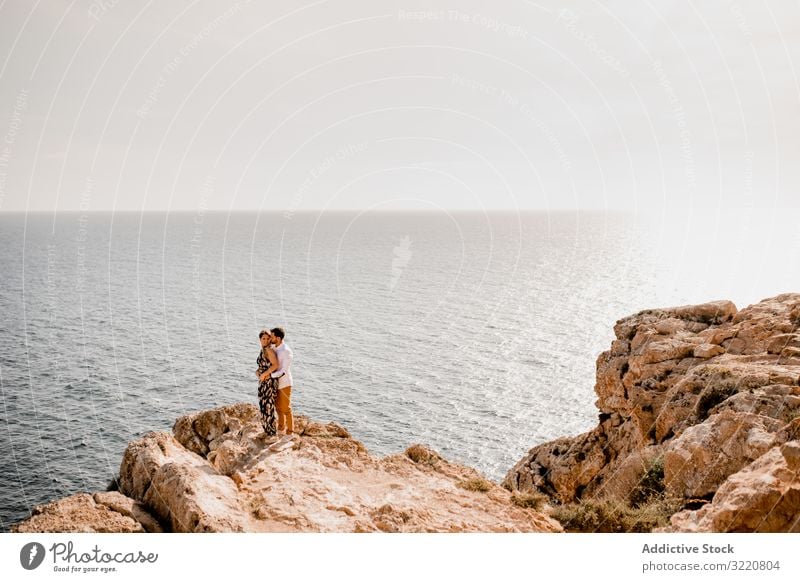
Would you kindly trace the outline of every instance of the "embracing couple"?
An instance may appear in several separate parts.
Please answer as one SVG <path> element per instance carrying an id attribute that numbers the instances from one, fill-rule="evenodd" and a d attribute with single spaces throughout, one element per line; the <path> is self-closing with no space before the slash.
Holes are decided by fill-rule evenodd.
<path id="1" fill-rule="evenodd" d="M 259 381 L 259 387 L 258 391 L 261 420 L 265 433 L 269 437 L 281 433 L 288 439 L 293 438 L 293 418 L 291 406 L 291 391 L 292 385 L 291 366 L 293 355 L 291 348 L 284 341 L 285 334 L 283 328 L 277 327 L 270 330 L 263 329 L 259 334 L 261 350 L 257 359 L 257 366 L 256 375 Z"/>

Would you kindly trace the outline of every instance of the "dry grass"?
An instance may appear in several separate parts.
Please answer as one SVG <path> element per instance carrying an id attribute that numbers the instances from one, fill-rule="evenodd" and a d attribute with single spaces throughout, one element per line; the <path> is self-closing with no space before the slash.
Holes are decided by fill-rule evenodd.
<path id="1" fill-rule="evenodd" d="M 442 458 L 434 451 L 422 445 L 416 444 L 408 448 L 405 453 L 413 462 L 419 464 L 436 465 Z"/>
<path id="2" fill-rule="evenodd" d="M 520 507 L 536 510 L 540 510 L 548 500 L 547 496 L 541 493 L 513 493 L 511 499 L 512 503 Z"/>
<path id="3" fill-rule="evenodd" d="M 487 492 L 492 489 L 492 484 L 485 479 L 481 478 L 475 478 L 457 482 L 456 485 L 461 488 L 470 491 Z"/>
<path id="4" fill-rule="evenodd" d="M 795 306 L 797 307 L 794 307 L 790 314 L 790 320 L 793 324 L 798 325 L 800 325 L 800 306 Z"/>
<path id="5" fill-rule="evenodd" d="M 638 507 L 632 507 L 622 502 L 609 500 L 601 501 L 592 500 L 558 506 L 553 512 L 552 516 L 560 522 L 567 532 L 635 533 L 650 532 L 655 528 L 669 525 L 669 517 L 681 508 L 679 501 L 658 497 Z"/>
<path id="6" fill-rule="evenodd" d="M 785 406 L 781 411 L 781 418 L 784 422 L 789 423 L 798 418 L 800 418 L 800 408 L 795 409 L 791 409 Z"/>

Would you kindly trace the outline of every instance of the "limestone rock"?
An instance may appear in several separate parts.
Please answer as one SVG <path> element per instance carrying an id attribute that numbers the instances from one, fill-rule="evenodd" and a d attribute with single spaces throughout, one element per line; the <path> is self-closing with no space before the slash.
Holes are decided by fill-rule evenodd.
<path id="1" fill-rule="evenodd" d="M 592 496 L 599 499 L 622 500 L 630 500 L 632 494 L 642 481 L 644 477 L 658 462 L 662 462 L 663 456 L 662 448 L 657 445 L 640 449 L 618 459 L 613 465 L 613 471 L 605 471 L 607 478 L 595 488 L 589 490 Z"/>
<path id="2" fill-rule="evenodd" d="M 562 502 L 567 502 L 580 497 L 582 493 L 606 465 L 606 458 L 603 452 L 603 447 L 595 445 L 596 441 L 604 439 L 600 431 L 583 434 L 575 438 L 563 438 L 532 449 L 527 456 L 514 467 L 503 483 L 512 490 L 529 491 L 540 490 Z"/>
<path id="3" fill-rule="evenodd" d="M 100 496 L 101 502 L 97 502 L 90 493 L 78 493 L 65 498 L 38 506 L 33 509 L 31 517 L 12 526 L 12 532 L 29 533 L 42 533 L 46 532 L 69 533 L 85 532 L 90 533 L 141 533 L 147 531 L 158 532 L 160 529 L 154 519 L 141 508 L 132 509 L 133 499 L 130 506 L 121 494 Z M 136 517 L 143 517 L 150 529 L 146 528 Z"/>
<path id="4" fill-rule="evenodd" d="M 667 492 L 676 497 L 697 498 L 713 494 L 728 476 L 736 472 L 769 450 L 777 441 L 777 433 L 783 425 L 780 421 L 755 414 L 743 413 L 727 410 L 712 416 L 702 423 L 688 428 L 678 437 L 665 446 L 664 461 L 664 478 Z"/>
<path id="5" fill-rule="evenodd" d="M 697 358 L 709 359 L 721 354 L 725 353 L 725 349 L 718 345 L 710 343 L 704 343 L 695 346 L 693 350 L 693 356 Z"/>
<path id="6" fill-rule="evenodd" d="M 697 510 L 680 512 L 672 516 L 669 531 L 688 532 L 787 532 L 800 533 L 800 441 L 792 441 L 773 448 L 743 469 L 729 477 L 719 488 L 710 503 Z"/>
<path id="7" fill-rule="evenodd" d="M 657 462 L 663 462 L 663 488 L 667 494 L 683 498 L 688 506 L 740 482 L 731 479 L 785 442 L 800 439 L 800 293 L 785 293 L 738 310 L 730 301 L 715 301 L 698 305 L 644 310 L 619 320 L 614 327 L 616 339 L 596 360 L 596 405 L 600 413 L 598 426 L 582 435 L 561 438 L 534 446 L 507 474 L 503 484 L 512 491 L 545 493 L 558 502 L 598 499 L 630 500 L 638 483 Z M 767 527 L 782 531 L 781 526 L 772 524 Z"/>
<path id="8" fill-rule="evenodd" d="M 800 404 L 797 398 L 800 393 L 800 369 L 762 361 L 742 361 L 737 357 L 722 356 L 713 363 L 698 365 L 672 387 L 667 393 L 655 424 L 655 440 L 660 442 L 678 435 L 687 427 L 705 420 L 709 415 L 727 409 L 760 414 L 778 419 L 787 419 Z"/>
<path id="9" fill-rule="evenodd" d="M 120 472 L 120 492 L 146 505 L 161 523 L 169 524 L 170 530 L 180 532 L 205 531 L 245 531 L 249 519 L 236 500 L 236 486 L 229 478 L 216 471 L 205 459 L 183 447 L 175 438 L 165 433 L 149 433 L 129 444 L 123 456 Z M 216 437 L 214 430 L 209 430 L 205 434 Z"/>
<path id="10" fill-rule="evenodd" d="M 405 452 L 377 459 L 343 427 L 335 423 L 318 423 L 300 415 L 295 418 L 296 437 L 292 440 L 265 437 L 254 405 L 243 403 L 190 414 L 175 421 L 174 435 L 153 431 L 130 443 L 123 456 L 119 476 L 120 491 L 57 501 L 56 509 L 44 512 L 49 516 L 58 516 L 62 506 L 69 508 L 69 521 L 52 517 L 17 525 L 30 531 L 48 531 L 47 527 L 74 527 L 67 531 L 153 531 L 194 532 L 350 532 L 363 531 L 386 532 L 561 532 L 561 525 L 543 513 L 515 505 L 509 491 L 489 481 L 473 469 L 449 462 L 430 448 L 415 444 Z"/>
<path id="11" fill-rule="evenodd" d="M 244 424 L 251 423 L 258 420 L 258 411 L 254 406 L 243 403 L 238 403 L 232 405 L 182 416 L 175 423 L 173 427 L 174 438 L 187 449 L 201 456 L 206 456 L 212 448 L 214 441 L 227 432 L 240 430 Z"/>
<path id="12" fill-rule="evenodd" d="M 161 466 L 170 462 L 177 462 L 191 466 L 201 466 L 205 464 L 204 459 L 185 448 L 170 435 L 166 433 L 150 432 L 129 444 L 124 453 L 120 469 L 119 487 L 121 492 L 134 499 L 142 501 L 152 483 L 153 477 Z"/>
<path id="13" fill-rule="evenodd" d="M 781 354 L 786 348 L 800 348 L 800 334 L 796 333 L 791 333 L 789 334 L 779 334 L 772 337 L 768 344 L 767 352 L 771 354 Z"/>
<path id="14" fill-rule="evenodd" d="M 116 512 L 133 519 L 141 524 L 145 532 L 150 533 L 163 533 L 163 529 L 156 519 L 146 508 L 143 504 L 118 492 L 112 491 L 94 493 L 93 498 L 98 505 L 103 505 Z"/>
<path id="15" fill-rule="evenodd" d="M 723 300 L 701 304 L 659 309 L 650 309 L 641 311 L 633 315 L 620 319 L 613 328 L 618 339 L 632 339 L 637 332 L 640 325 L 651 327 L 660 321 L 672 318 L 684 321 L 718 325 L 731 320 L 737 312 L 735 305 L 729 301 Z"/>
<path id="16" fill-rule="evenodd" d="M 167 462 L 159 467 L 153 475 L 151 484 L 142 500 L 162 522 L 168 523 L 174 532 L 246 532 L 251 521 L 241 505 L 237 488 L 232 480 L 215 472 L 210 468 L 176 462 Z"/>

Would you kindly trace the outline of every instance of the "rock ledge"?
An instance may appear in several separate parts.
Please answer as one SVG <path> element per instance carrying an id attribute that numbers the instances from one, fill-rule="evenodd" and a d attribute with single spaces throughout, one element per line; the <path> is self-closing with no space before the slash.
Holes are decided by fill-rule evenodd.
<path id="1" fill-rule="evenodd" d="M 119 478 L 120 492 L 81 493 L 35 508 L 30 518 L 11 527 L 14 532 L 304 532 L 560 532 L 562 527 L 547 515 L 513 504 L 511 492 L 484 479 L 476 470 L 449 462 L 423 445 L 413 445 L 406 452 L 376 459 L 342 427 L 334 423 L 320 424 L 301 416 L 295 419 L 298 436 L 291 442 L 265 438 L 254 405 L 242 403 L 179 417 L 171 433 L 151 432 L 130 443 L 123 456 Z"/>

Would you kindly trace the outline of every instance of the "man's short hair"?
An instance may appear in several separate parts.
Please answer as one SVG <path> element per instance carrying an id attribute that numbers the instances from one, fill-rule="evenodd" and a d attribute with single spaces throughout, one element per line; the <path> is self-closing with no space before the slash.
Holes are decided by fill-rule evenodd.
<path id="1" fill-rule="evenodd" d="M 259 333 L 259 339 L 266 335 L 270 335 L 271 332 L 270 331 L 266 329 L 262 329 Z"/>
<path id="2" fill-rule="evenodd" d="M 273 335 L 278 337 L 282 339 L 284 339 L 285 335 L 285 333 L 283 329 L 279 327 L 277 327 L 270 330 Z"/>

